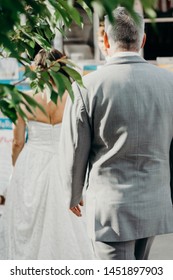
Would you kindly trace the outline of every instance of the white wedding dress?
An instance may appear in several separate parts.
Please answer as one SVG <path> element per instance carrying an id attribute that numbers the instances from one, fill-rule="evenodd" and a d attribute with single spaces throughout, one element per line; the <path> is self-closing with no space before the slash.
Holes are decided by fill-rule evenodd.
<path id="1" fill-rule="evenodd" d="M 7 192 L 6 204 L 3 217 L 4 223 L 5 253 L 5 259 L 16 260 L 28 259 L 33 260 L 39 259 L 56 260 L 60 260 L 93 259 L 93 256 L 90 243 L 87 236 L 85 222 L 82 217 L 75 216 L 68 208 L 67 202 L 68 200 L 68 194 L 60 182 L 59 169 L 61 162 L 61 158 L 59 158 L 58 143 L 59 143 L 61 124 L 54 125 L 33 121 L 28 121 L 28 140 L 18 158 L 13 172 L 10 185 Z"/>

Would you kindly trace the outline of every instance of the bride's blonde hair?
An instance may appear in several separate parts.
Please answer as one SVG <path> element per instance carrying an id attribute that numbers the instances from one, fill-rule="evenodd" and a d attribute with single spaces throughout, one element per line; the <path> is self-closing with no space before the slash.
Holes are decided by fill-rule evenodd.
<path id="1" fill-rule="evenodd" d="M 61 52 L 56 49 L 53 49 L 49 51 L 47 51 L 43 49 L 41 49 L 36 55 L 34 59 L 35 66 L 38 67 L 42 70 L 49 68 L 49 63 L 47 62 L 52 62 L 56 61 L 59 63 L 60 64 L 60 68 L 57 72 L 58 74 L 58 72 L 62 74 L 68 78 L 71 83 L 71 78 L 62 68 L 62 66 L 64 66 L 67 64 L 61 61 L 57 61 L 57 60 L 61 59 L 62 58 L 66 58 L 66 55 L 61 53 Z M 52 78 L 50 75 L 50 80 L 53 84 L 54 83 Z"/>
<path id="2" fill-rule="evenodd" d="M 36 55 L 34 59 L 34 61 L 35 65 L 41 67 L 39 68 L 44 69 L 48 67 L 47 62 L 47 61 L 51 61 L 52 62 L 62 58 L 66 56 L 59 51 L 55 49 L 50 50 L 52 51 L 47 51 L 43 49 L 41 49 Z"/>

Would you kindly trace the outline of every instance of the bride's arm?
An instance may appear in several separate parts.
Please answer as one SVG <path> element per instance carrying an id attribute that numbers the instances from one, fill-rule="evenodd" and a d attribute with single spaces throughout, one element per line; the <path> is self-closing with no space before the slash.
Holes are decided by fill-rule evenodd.
<path id="1" fill-rule="evenodd" d="M 12 162 L 13 166 L 14 166 L 19 155 L 24 145 L 25 141 L 25 121 L 19 116 L 17 121 L 13 128 L 13 133 L 12 150 Z"/>

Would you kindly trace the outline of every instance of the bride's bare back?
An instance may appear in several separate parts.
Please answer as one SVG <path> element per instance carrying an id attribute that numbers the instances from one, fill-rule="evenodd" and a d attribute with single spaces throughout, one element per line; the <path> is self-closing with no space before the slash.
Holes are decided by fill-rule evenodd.
<path id="1" fill-rule="evenodd" d="M 36 100 L 44 109 L 46 113 L 45 115 L 39 108 L 36 108 L 35 113 L 35 115 L 33 115 L 28 112 L 24 109 L 25 112 L 27 116 L 28 120 L 32 120 L 41 122 L 46 123 L 53 124 L 61 123 L 66 100 L 67 96 L 67 92 L 66 94 L 65 92 L 61 100 L 59 97 L 57 100 L 57 106 L 53 101 L 49 100 L 48 102 L 46 93 L 39 93 L 33 96 L 33 93 L 31 92 L 26 93 L 28 94 Z"/>
<path id="2" fill-rule="evenodd" d="M 57 105 L 51 101 L 48 101 L 45 93 L 39 93 L 33 96 L 33 92 L 29 92 L 26 94 L 28 94 L 34 98 L 40 105 L 42 105 L 45 110 L 46 114 L 44 113 L 37 107 L 35 111 L 35 115 L 33 115 L 26 110 L 26 108 L 22 108 L 24 111 L 26 115 L 28 120 L 36 121 L 44 123 L 53 124 L 51 125 L 57 124 L 62 122 L 63 113 L 67 96 L 68 93 L 64 93 L 62 100 L 58 97 L 57 104 Z M 15 126 L 14 125 L 13 132 L 12 154 L 12 162 L 14 166 L 17 159 L 17 158 L 23 147 L 25 143 L 25 128 L 26 124 L 24 120 L 19 116 Z"/>

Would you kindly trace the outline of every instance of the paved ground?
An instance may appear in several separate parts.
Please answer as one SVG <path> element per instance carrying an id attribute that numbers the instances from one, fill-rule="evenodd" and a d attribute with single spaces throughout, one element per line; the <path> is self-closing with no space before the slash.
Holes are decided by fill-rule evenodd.
<path id="1" fill-rule="evenodd" d="M 149 257 L 150 260 L 173 260 L 173 234 L 165 234 L 167 235 L 162 235 L 155 237 L 155 239 L 152 246 Z"/>

